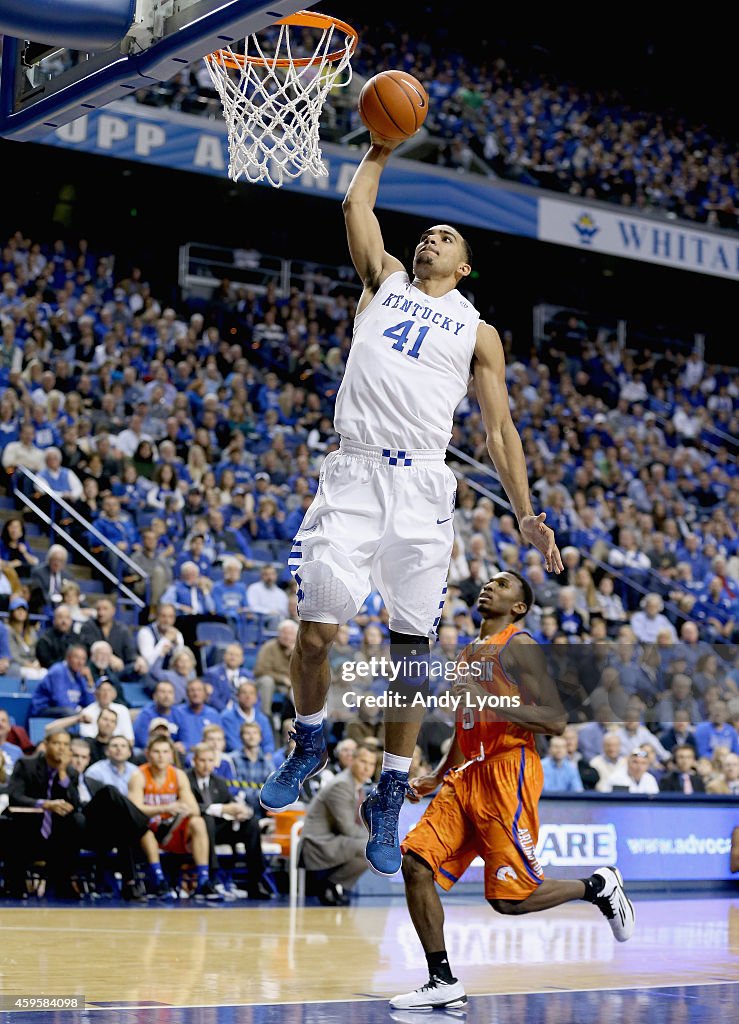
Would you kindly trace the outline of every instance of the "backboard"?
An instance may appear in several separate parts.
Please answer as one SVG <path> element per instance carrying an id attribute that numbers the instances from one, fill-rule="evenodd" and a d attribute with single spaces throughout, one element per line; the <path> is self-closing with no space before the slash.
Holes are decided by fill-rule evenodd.
<path id="1" fill-rule="evenodd" d="M 311 5 L 303 0 L 108 0 L 104 6 L 97 0 L 37 0 L 33 5 L 24 0 L 5 0 L 0 7 L 0 32 L 2 36 L 2 71 L 0 77 L 0 136 L 26 141 L 38 140 L 63 124 L 158 81 L 166 81 L 191 62 L 273 24 L 277 20 Z"/>

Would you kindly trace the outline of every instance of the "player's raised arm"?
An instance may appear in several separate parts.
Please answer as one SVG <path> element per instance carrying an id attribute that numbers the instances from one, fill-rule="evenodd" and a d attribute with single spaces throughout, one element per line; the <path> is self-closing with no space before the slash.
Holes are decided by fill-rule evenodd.
<path id="1" fill-rule="evenodd" d="M 564 568 L 553 531 L 544 525 L 545 513 L 535 515 L 532 507 L 525 458 L 520 437 L 511 417 L 505 374 L 505 359 L 502 345 L 497 330 L 485 323 L 480 323 L 474 355 L 473 372 L 476 392 L 486 430 L 488 451 L 515 512 L 522 537 L 544 555 L 547 571 L 561 572 Z"/>
<path id="2" fill-rule="evenodd" d="M 383 139 L 372 134 L 372 143 L 356 171 L 348 188 L 343 205 L 350 254 L 355 268 L 363 283 L 365 291 L 359 305 L 359 312 L 365 306 L 384 279 L 391 273 L 405 269 L 399 260 L 385 252 L 380 226 L 374 211 L 381 174 L 392 151 L 399 143 Z"/>

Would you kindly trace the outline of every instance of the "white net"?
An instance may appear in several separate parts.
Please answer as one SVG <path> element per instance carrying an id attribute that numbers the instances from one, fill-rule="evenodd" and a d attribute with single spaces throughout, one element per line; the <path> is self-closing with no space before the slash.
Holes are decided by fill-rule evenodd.
<path id="1" fill-rule="evenodd" d="M 319 119 L 329 91 L 349 85 L 352 74 L 350 60 L 357 36 L 344 33 L 350 27 L 325 17 L 325 27 L 312 34 L 305 25 L 282 23 L 274 26 L 277 36 L 261 43 L 255 33 L 246 38 L 244 54 L 236 54 L 229 47 L 207 56 L 205 60 L 210 76 L 220 96 L 228 131 L 229 155 L 229 177 L 236 182 L 242 177 L 251 182 L 266 180 L 279 189 L 286 178 L 295 178 L 307 172 L 317 178 L 328 175 L 320 152 Z M 313 14 L 312 27 L 319 16 Z"/>

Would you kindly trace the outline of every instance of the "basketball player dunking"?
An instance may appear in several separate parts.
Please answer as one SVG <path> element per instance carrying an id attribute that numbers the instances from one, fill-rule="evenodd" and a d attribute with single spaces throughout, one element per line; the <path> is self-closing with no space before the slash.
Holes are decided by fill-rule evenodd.
<path id="1" fill-rule="evenodd" d="M 372 143 L 349 185 L 344 208 L 350 255 L 364 286 L 357 310 L 352 347 L 336 403 L 335 427 L 341 439 L 340 449 L 328 455 L 321 469 L 318 492 L 295 538 L 290 564 L 298 587 L 299 632 L 290 668 L 296 714 L 294 751 L 264 785 L 260 800 L 267 810 L 280 810 L 297 800 L 301 785 L 327 763 L 323 724 L 329 681 L 328 653 L 339 626 L 354 617 L 375 583 L 389 612 L 391 657 L 400 670 L 398 693 L 411 704 L 441 613 L 453 540 L 453 513 L 457 481 L 444 462 L 456 407 L 466 395 L 471 372 L 487 433 L 488 450 L 515 512 L 523 539 L 541 551 L 548 571 L 560 572 L 563 567 L 553 532 L 533 511 L 522 444 L 509 412 L 503 349 L 498 334 L 456 288 L 471 271 L 469 246 L 457 229 L 441 223 L 424 231 L 415 251 L 411 278 L 399 260 L 386 252 L 374 210 L 381 174 L 395 144 L 372 134 Z M 401 868 L 397 818 L 408 788 L 408 773 L 424 709 L 420 701 L 410 710 L 386 713 L 385 750 L 380 780 L 361 808 L 368 831 L 367 858 L 373 870 L 389 877 Z"/>
<path id="2" fill-rule="evenodd" d="M 627 941 L 634 928 L 634 910 L 624 891 L 621 876 L 615 868 L 603 867 L 585 880 L 546 880 L 535 853 L 538 837 L 538 804 L 544 775 L 534 742 L 534 733 L 560 734 L 567 720 L 540 648 L 518 625 L 534 600 L 529 584 L 515 572 L 500 572 L 482 588 L 477 606 L 483 620 L 479 636 L 459 656 L 453 692 L 461 698 L 452 747 L 435 772 L 411 781 L 418 798 L 441 788 L 414 829 L 403 839 L 403 873 L 410 916 L 428 959 L 429 981 L 416 991 L 393 998 L 392 1008 L 418 1010 L 462 1006 L 467 1000 L 463 986 L 452 974 L 445 947 L 443 907 L 434 883 L 448 891 L 478 855 L 485 861 L 485 897 L 496 912 L 516 915 L 545 910 L 576 899 L 591 902 L 605 915 L 617 940 Z M 484 706 L 488 695 L 518 697 L 521 705 L 497 711 Z"/>

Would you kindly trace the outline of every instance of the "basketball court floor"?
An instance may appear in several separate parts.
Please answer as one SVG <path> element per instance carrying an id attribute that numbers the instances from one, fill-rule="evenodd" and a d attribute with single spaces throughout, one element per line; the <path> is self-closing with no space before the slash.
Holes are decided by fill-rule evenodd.
<path id="1" fill-rule="evenodd" d="M 636 932 L 627 944 L 617 945 L 604 919 L 592 907 L 580 903 L 519 919 L 499 917 L 477 896 L 446 899 L 448 948 L 452 967 L 463 980 L 470 998 L 466 1011 L 391 1011 L 387 999 L 426 981 L 425 960 L 401 899 L 365 899 L 348 908 L 278 905 L 254 907 L 112 907 L 98 908 L 22 906 L 0 909 L 3 949 L 0 961 L 1 1022 L 124 1024 L 377 1024 L 384 1021 L 465 1020 L 471 1024 L 557 1022 L 681 1024 L 688 1021 L 726 1023 L 739 1019 L 739 893 L 736 898 L 638 899 Z M 86 1010 L 12 1011 L 10 1005 L 13 997 L 85 996 Z"/>

